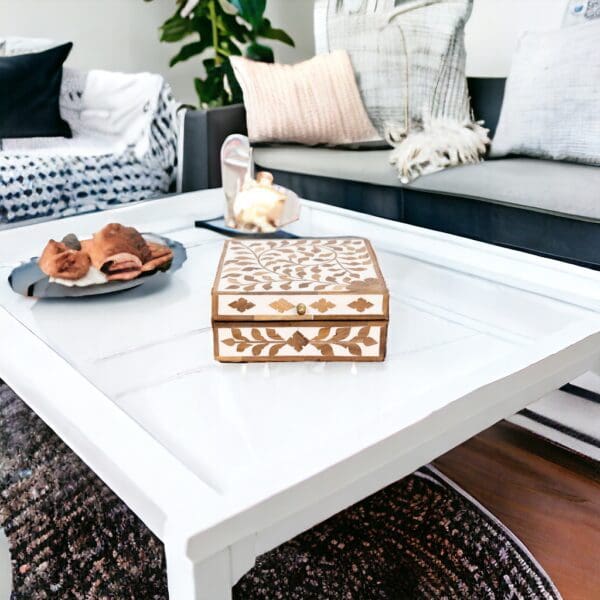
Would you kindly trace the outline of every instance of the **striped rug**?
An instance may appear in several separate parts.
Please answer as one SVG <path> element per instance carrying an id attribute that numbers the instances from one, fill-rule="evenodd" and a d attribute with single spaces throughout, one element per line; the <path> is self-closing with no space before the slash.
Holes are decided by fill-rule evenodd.
<path id="1" fill-rule="evenodd" d="M 600 461 L 600 376 L 589 372 L 557 391 L 550 394 L 508 419 L 511 422 L 570 450 L 595 461 Z"/>

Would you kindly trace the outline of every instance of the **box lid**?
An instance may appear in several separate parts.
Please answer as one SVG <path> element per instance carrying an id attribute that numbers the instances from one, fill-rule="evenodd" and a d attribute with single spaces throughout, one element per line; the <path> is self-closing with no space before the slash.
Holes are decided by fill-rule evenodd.
<path id="1" fill-rule="evenodd" d="M 374 252 L 368 240 L 360 238 L 326 238 L 322 239 L 278 239 L 226 240 L 213 289 L 212 316 L 214 321 L 240 321 L 325 320 L 340 319 L 361 320 L 388 319 L 389 295 Z"/>

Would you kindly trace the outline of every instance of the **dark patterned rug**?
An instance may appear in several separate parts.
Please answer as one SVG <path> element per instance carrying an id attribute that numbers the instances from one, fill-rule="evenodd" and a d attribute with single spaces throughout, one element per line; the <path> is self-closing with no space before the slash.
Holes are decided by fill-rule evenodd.
<path id="1" fill-rule="evenodd" d="M 236 584 L 233 595 L 236 600 L 337 600 L 467 598 L 472 599 L 561 598 L 548 577 L 520 542 L 497 520 L 434 469 L 426 467 L 357 504 L 259 558 L 255 567 Z M 9 538 L 13 562 L 15 600 L 67 599 L 90 600 L 163 600 L 168 597 L 162 544 L 98 478 L 28 409 L 8 387 L 0 383 L 0 523 Z"/>

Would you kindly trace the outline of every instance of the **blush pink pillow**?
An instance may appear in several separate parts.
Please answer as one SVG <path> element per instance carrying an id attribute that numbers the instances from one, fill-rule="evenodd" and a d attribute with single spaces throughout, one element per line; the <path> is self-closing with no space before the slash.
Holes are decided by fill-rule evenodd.
<path id="1" fill-rule="evenodd" d="M 295 65 L 271 64 L 252 61 L 241 57 L 230 57 L 235 75 L 242 89 L 247 115 L 248 136 L 252 142 L 295 142 L 307 145 L 326 144 L 333 145 L 354 144 L 381 139 L 369 118 L 360 96 L 351 62 L 346 51 L 339 50 L 328 54 L 320 55 Z"/>

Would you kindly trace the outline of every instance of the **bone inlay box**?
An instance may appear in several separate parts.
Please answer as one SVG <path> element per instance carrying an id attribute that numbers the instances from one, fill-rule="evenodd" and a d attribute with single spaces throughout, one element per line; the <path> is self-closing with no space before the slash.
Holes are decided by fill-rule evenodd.
<path id="1" fill-rule="evenodd" d="M 212 293 L 212 313 L 215 359 L 224 362 L 313 361 L 383 361 L 385 356 L 389 311 L 389 294 L 371 244 L 363 238 L 326 238 L 322 239 L 273 239 L 229 240 L 225 242 Z"/>

